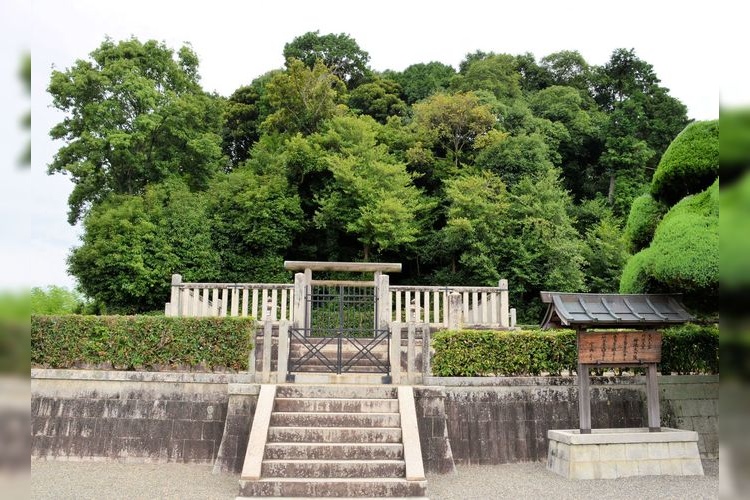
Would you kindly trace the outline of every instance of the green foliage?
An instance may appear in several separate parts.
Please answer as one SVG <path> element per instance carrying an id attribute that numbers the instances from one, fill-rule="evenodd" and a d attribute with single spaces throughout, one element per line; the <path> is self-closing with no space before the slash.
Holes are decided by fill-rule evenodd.
<path id="1" fill-rule="evenodd" d="M 550 154 L 549 149 L 544 139 L 540 134 L 535 133 L 530 135 L 524 134 L 507 137 L 484 149 L 477 155 L 475 164 L 482 169 L 490 171 L 498 175 L 507 185 L 511 186 L 517 183 L 523 176 L 539 174 L 548 170 L 553 166 L 549 158 Z"/>
<path id="2" fill-rule="evenodd" d="M 287 72 L 275 74 L 265 88 L 267 99 L 270 107 L 273 111 L 262 124 L 262 130 L 272 132 L 310 134 L 316 132 L 322 123 L 338 113 L 337 105 L 342 101 L 346 90 L 343 82 L 319 60 L 310 69 L 300 60 L 293 59 L 288 62 Z"/>
<path id="3" fill-rule="evenodd" d="M 286 44 L 283 52 L 284 58 L 288 61 L 295 59 L 302 61 L 308 68 L 313 69 L 320 60 L 330 71 L 351 88 L 363 82 L 370 73 L 368 66 L 369 54 L 360 48 L 356 41 L 347 34 L 332 34 L 320 35 L 318 30 L 297 37 L 291 42 Z"/>
<path id="4" fill-rule="evenodd" d="M 189 368 L 204 371 L 229 369 L 234 371 L 247 370 L 248 356 L 252 346 L 252 337 L 256 327 L 253 318 L 187 318 L 148 316 L 35 316 L 31 317 L 31 362 L 34 367 L 57 368 L 74 368 L 84 366 L 130 370 L 164 370 Z"/>
<path id="5" fill-rule="evenodd" d="M 454 68 L 439 62 L 413 64 L 400 73 L 392 72 L 386 73 L 386 77 L 395 81 L 401 86 L 404 99 L 409 105 L 411 105 L 428 97 L 434 93 L 442 92 L 448 89 L 451 81 L 455 77 L 456 73 Z"/>
<path id="6" fill-rule="evenodd" d="M 44 289 L 39 287 L 32 287 L 30 293 L 31 314 L 38 315 L 56 315 L 80 313 L 84 306 L 84 298 L 78 293 L 63 287 L 54 286 L 49 286 Z"/>
<path id="7" fill-rule="evenodd" d="M 432 346 L 435 352 L 432 361 L 433 375 L 446 377 L 559 375 L 564 372 L 573 373 L 577 367 L 577 346 L 575 330 L 543 330 L 507 331 L 466 330 L 462 331 L 441 331 L 433 335 Z M 688 324 L 663 330 L 661 373 L 665 375 L 706 373 L 713 374 L 719 372 L 718 355 L 719 332 L 717 327 Z"/>
<path id="8" fill-rule="evenodd" d="M 456 90 L 462 92 L 485 90 L 491 92 L 499 100 L 515 98 L 521 94 L 520 83 L 520 75 L 517 71 L 516 60 L 513 56 L 506 54 L 483 53 L 479 52 L 467 55 L 466 59 L 461 65 L 460 74 L 452 80 L 451 87 Z"/>
<path id="9" fill-rule="evenodd" d="M 392 116 L 404 116 L 408 110 L 406 103 L 399 98 L 400 89 L 399 85 L 391 80 L 383 79 L 377 79 L 370 83 L 362 84 L 352 91 L 349 97 L 349 106 L 356 112 L 371 116 L 381 123 L 386 123 L 387 119 Z"/>
<path id="10" fill-rule="evenodd" d="M 625 237 L 627 240 L 631 251 L 636 252 L 648 246 L 652 239 L 657 226 L 668 209 L 666 205 L 656 200 L 649 194 L 643 194 L 633 200 L 625 229 Z"/>
<path id="11" fill-rule="evenodd" d="M 78 60 L 74 66 L 63 72 L 54 69 L 48 89 L 55 108 L 65 113 L 65 118 L 50 130 L 51 138 L 65 141 L 49 166 L 49 173 L 59 172 L 68 174 L 75 185 L 69 199 L 69 223 L 74 224 L 92 207 L 104 201 L 110 193 L 130 195 L 143 192 L 147 184 L 162 181 L 171 177 L 180 177 L 193 189 L 205 189 L 211 177 L 225 167 L 220 140 L 222 100 L 204 93 L 198 83 L 197 58 L 190 48 L 182 46 L 175 61 L 173 50 L 155 41 L 142 43 L 135 39 L 116 43 L 108 39 L 91 53 L 91 60 Z"/>
<path id="12" fill-rule="evenodd" d="M 608 218 L 602 220 L 587 231 L 582 255 L 585 260 L 583 267 L 586 287 L 590 293 L 617 293 L 623 267 L 629 256 L 626 250 L 626 243 L 623 237 L 621 228 L 616 221 Z"/>
<path id="13" fill-rule="evenodd" d="M 694 123 L 685 128 L 668 147 L 663 156 L 652 179 L 651 194 L 657 199 L 662 200 L 670 206 L 689 194 L 694 194 L 704 190 L 715 180 L 719 172 L 719 120 Z"/>
<path id="14" fill-rule="evenodd" d="M 704 326 L 695 324 L 686 324 L 667 329 L 663 332 L 662 355 L 660 369 L 662 374 L 698 374 L 702 373 L 713 374 L 719 373 L 719 329 L 717 325 Z"/>
<path id="15" fill-rule="evenodd" d="M 28 377 L 29 373 L 30 345 L 29 312 L 30 302 L 28 293 L 24 293 L 0 291 L 0 376 L 7 374 Z"/>
<path id="16" fill-rule="evenodd" d="M 620 293 L 672 292 L 683 293 L 686 305 L 702 312 L 710 313 L 718 311 L 719 285 L 719 185 L 718 180 L 703 193 L 687 197 L 670 209 L 658 226 L 651 245 L 631 258 L 626 265 L 620 285 Z"/>
<path id="17" fill-rule="evenodd" d="M 161 309 L 168 294 L 171 273 L 179 272 L 189 281 L 212 280 L 216 275 L 219 262 L 211 247 L 210 228 L 205 219 L 205 202 L 202 196 L 191 194 L 183 184 L 176 182 L 153 186 L 142 196 L 113 196 L 93 209 L 84 219 L 82 245 L 73 249 L 68 259 L 69 272 L 78 278 L 81 290 L 96 301 L 107 306 L 110 312 L 143 312 Z"/>
<path id="18" fill-rule="evenodd" d="M 432 361 L 433 374 L 437 376 L 459 376 L 463 377 L 495 375 L 500 376 L 516 376 L 559 375 L 563 372 L 575 370 L 577 362 L 575 331 L 565 330 L 541 331 L 503 331 L 467 330 L 465 331 L 442 331 L 433 335 L 432 346 L 435 351 Z"/>

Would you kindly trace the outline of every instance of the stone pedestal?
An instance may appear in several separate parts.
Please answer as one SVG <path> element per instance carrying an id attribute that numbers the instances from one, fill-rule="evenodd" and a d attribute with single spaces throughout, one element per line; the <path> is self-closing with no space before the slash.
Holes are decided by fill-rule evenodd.
<path id="1" fill-rule="evenodd" d="M 570 479 L 610 479 L 633 476 L 664 475 L 686 476 L 691 475 L 704 475 L 698 448 L 698 436 L 696 432 L 666 428 L 662 428 L 660 432 L 651 432 L 646 428 L 627 428 L 625 429 L 594 429 L 591 434 L 580 434 L 579 430 L 548 430 L 549 443 L 547 469 Z"/>

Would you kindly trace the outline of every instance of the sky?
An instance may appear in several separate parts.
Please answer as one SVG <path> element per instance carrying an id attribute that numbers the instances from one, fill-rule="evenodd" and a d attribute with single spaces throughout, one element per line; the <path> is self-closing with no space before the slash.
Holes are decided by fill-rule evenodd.
<path id="1" fill-rule="evenodd" d="M 364 3 L 337 0 L 213 1 L 130 0 L 124 3 L 94 0 L 3 0 L 0 24 L 5 49 L 0 68 L 2 75 L 16 74 L 21 51 L 31 50 L 33 57 L 31 104 L 32 116 L 32 169 L 22 174 L 13 164 L 28 136 L 18 129 L 18 118 L 30 105 L 18 81 L 3 82 L 2 106 L 14 120 L 3 119 L 1 131 L 9 164 L 0 189 L 2 247 L 0 251 L 0 288 L 55 285 L 73 287 L 76 281 L 66 273 L 65 257 L 78 242 L 81 230 L 66 223 L 67 199 L 73 184 L 63 175 L 47 176 L 46 167 L 62 143 L 50 140 L 48 130 L 63 118 L 52 106 L 46 90 L 52 68 L 64 70 L 99 46 L 106 36 L 119 40 L 134 36 L 142 41 L 156 39 L 175 49 L 189 42 L 199 58 L 203 88 L 226 96 L 263 73 L 283 65 L 283 45 L 308 31 L 349 34 L 370 56 L 370 66 L 376 70 L 402 70 L 411 64 L 438 61 L 457 67 L 467 53 L 478 50 L 517 54 L 530 52 L 538 58 L 559 50 L 578 50 L 590 64 L 605 64 L 614 48 L 634 48 L 637 56 L 652 64 L 663 85 L 687 106 L 689 117 L 700 120 L 718 118 L 721 77 L 731 82 L 722 88 L 722 103 L 743 101 L 747 80 L 727 76 L 726 62 L 733 59 L 728 53 L 718 52 L 718 38 L 711 33 L 732 20 L 718 19 L 720 9 L 676 7 L 668 2 L 634 0 L 629 2 L 529 0 L 524 2 L 383 0 Z"/>

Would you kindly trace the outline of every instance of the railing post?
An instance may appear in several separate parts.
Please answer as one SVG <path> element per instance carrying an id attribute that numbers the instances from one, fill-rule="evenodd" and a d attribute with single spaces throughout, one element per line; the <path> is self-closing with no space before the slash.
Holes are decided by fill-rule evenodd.
<path id="1" fill-rule="evenodd" d="M 286 380 L 288 366 L 289 346 L 289 321 L 283 321 L 279 323 L 278 346 L 277 373 L 277 383 L 284 383 Z"/>
<path id="2" fill-rule="evenodd" d="M 463 315 L 463 303 L 461 294 L 457 292 L 452 292 L 449 294 L 448 315 L 448 330 L 458 330 L 463 323 L 462 313 Z"/>
<path id="3" fill-rule="evenodd" d="M 422 329 L 422 376 L 423 374 L 422 384 L 426 383 L 426 379 L 431 376 L 431 328 L 428 322 L 424 322 Z"/>
<path id="4" fill-rule="evenodd" d="M 393 322 L 390 326 L 391 332 L 390 347 L 390 351 L 391 375 L 393 384 L 399 384 L 401 381 L 401 323 Z"/>
<path id="5" fill-rule="evenodd" d="M 500 279 L 498 286 L 500 289 L 500 326 L 503 328 L 510 328 L 509 313 L 509 302 L 508 279 Z"/>
<path id="6" fill-rule="evenodd" d="M 271 381 L 272 346 L 272 323 L 270 319 L 266 319 L 264 323 L 263 348 L 262 369 L 262 383 L 270 383 Z"/>
<path id="7" fill-rule="evenodd" d="M 517 323 L 517 317 L 516 308 L 511 308 L 510 311 L 510 328 L 515 328 Z"/>
<path id="8" fill-rule="evenodd" d="M 294 302 L 293 306 L 294 314 L 294 324 L 296 328 L 305 328 L 305 273 L 296 273 L 294 279 Z"/>
<path id="9" fill-rule="evenodd" d="M 391 319 L 391 305 L 390 301 L 391 297 L 389 285 L 389 276 L 386 274 L 381 274 L 377 279 L 376 286 L 377 284 L 378 310 L 378 323 L 377 328 L 381 330 L 387 329 Z"/>
<path id="10" fill-rule="evenodd" d="M 414 383 L 413 379 L 416 371 L 415 366 L 415 354 L 416 356 L 415 342 L 416 324 L 414 320 L 414 316 L 412 314 L 412 320 L 408 323 L 407 332 L 407 374 L 406 379 L 408 383 Z"/>
<path id="11" fill-rule="evenodd" d="M 182 276 L 179 274 L 173 274 L 171 280 L 171 286 L 170 309 L 169 316 L 180 316 L 180 300 L 181 296 L 180 291 L 180 286 L 182 282 Z"/>

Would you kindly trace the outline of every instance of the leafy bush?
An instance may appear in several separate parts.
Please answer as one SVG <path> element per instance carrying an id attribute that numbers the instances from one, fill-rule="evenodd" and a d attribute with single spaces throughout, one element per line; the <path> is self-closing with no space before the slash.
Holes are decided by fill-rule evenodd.
<path id="1" fill-rule="evenodd" d="M 657 226 L 660 221 L 669 208 L 663 203 L 654 199 L 650 194 L 644 194 L 634 199 L 630 211 L 625 229 L 625 236 L 630 246 L 631 251 L 638 251 L 648 246 L 652 239 Z"/>
<path id="2" fill-rule="evenodd" d="M 569 330 L 489 331 L 485 330 L 468 330 L 464 331 L 441 331 L 433 336 L 432 346 L 435 351 L 432 362 L 432 373 L 437 376 L 537 376 L 542 374 L 559 375 L 564 371 L 573 372 L 577 366 L 576 332 Z M 688 324 L 667 329 L 663 333 L 663 341 L 661 370 L 663 374 L 718 373 L 718 327 Z"/>
<path id="3" fill-rule="evenodd" d="M 662 359 L 660 366 L 662 374 L 719 373 L 719 328 L 715 325 L 705 326 L 694 324 L 687 324 L 665 330 L 663 334 Z"/>
<path id="4" fill-rule="evenodd" d="M 132 370 L 139 369 L 172 369 L 197 368 L 201 370 L 226 369 L 247 371 L 248 355 L 252 348 L 251 337 L 256 325 L 252 318 L 181 318 L 150 316 L 92 316 L 66 315 L 62 316 L 31 316 L 31 361 L 33 366 L 52 368 L 70 368 L 90 366 Z"/>
<path id="5" fill-rule="evenodd" d="M 692 123 L 685 128 L 672 142 L 664 153 L 653 177 L 651 187 L 651 194 L 657 199 L 662 200 L 671 205 L 688 195 L 698 193 L 710 186 L 719 173 L 719 120 Z"/>
<path id="6" fill-rule="evenodd" d="M 432 345 L 435 351 L 432 363 L 433 373 L 438 376 L 480 376 L 493 374 L 503 376 L 539 375 L 543 373 L 557 375 L 566 370 L 574 370 L 576 365 L 576 336 L 574 331 L 566 330 L 542 331 L 504 331 L 467 330 L 437 332 L 433 337 Z"/>
<path id="7" fill-rule="evenodd" d="M 29 316 L 29 293 L 10 292 L 0 291 L 0 376 L 7 374 L 22 375 L 29 376 L 29 351 L 30 347 Z"/>
<path id="8" fill-rule="evenodd" d="M 651 246 L 632 257 L 625 267 L 620 284 L 620 293 L 674 292 L 684 294 L 685 303 L 690 307 L 709 313 L 718 310 L 719 254 L 718 208 L 719 196 L 718 179 L 709 189 L 697 195 L 686 197 L 672 208 L 657 227 Z"/>
<path id="9" fill-rule="evenodd" d="M 80 313 L 86 305 L 83 296 L 79 293 L 63 287 L 53 285 L 45 288 L 37 287 L 32 287 L 30 293 L 31 314 L 54 315 Z"/>

